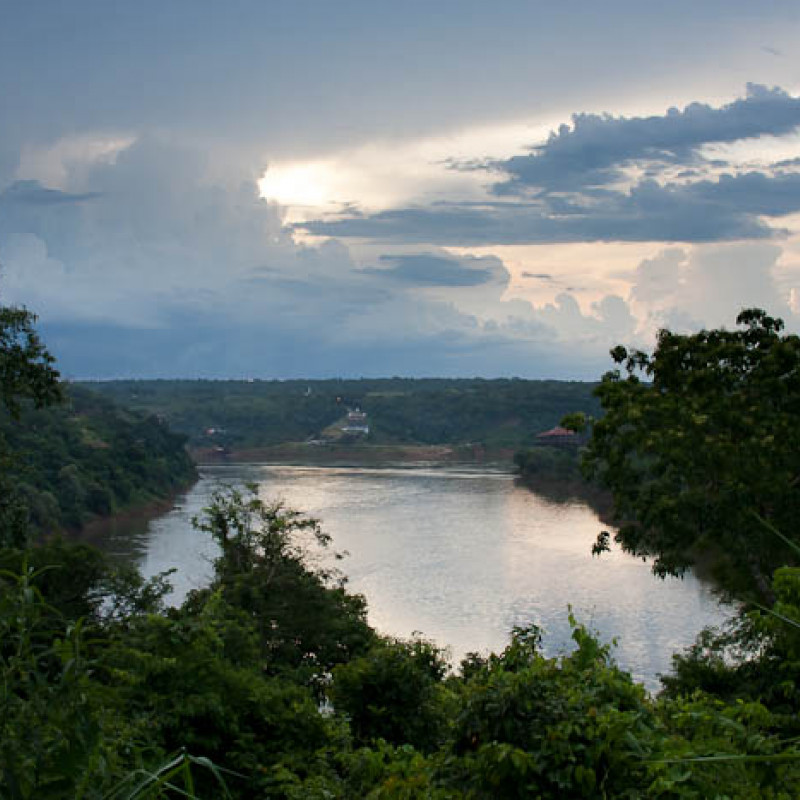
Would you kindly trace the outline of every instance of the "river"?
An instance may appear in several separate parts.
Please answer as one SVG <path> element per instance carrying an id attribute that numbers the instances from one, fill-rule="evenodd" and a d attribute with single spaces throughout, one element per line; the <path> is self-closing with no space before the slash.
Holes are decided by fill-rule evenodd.
<path id="1" fill-rule="evenodd" d="M 523 488 L 506 472 L 460 468 L 345 468 L 244 465 L 202 467 L 200 480 L 167 512 L 151 519 L 123 518 L 93 529 L 93 540 L 111 554 L 136 563 L 147 576 L 175 567 L 173 602 L 179 602 L 189 589 L 206 584 L 216 547 L 207 536 L 194 530 L 191 522 L 219 486 L 255 482 L 263 499 L 277 499 L 318 518 L 333 539 L 333 549 L 350 554 L 338 566 L 348 576 L 350 589 L 367 596 L 370 622 L 383 633 L 405 637 L 417 632 L 448 648 L 455 663 L 468 651 L 498 651 L 506 645 L 511 627 L 534 622 L 544 628 L 544 649 L 549 655 L 563 652 L 570 646 L 569 605 L 578 619 L 598 631 L 605 642 L 616 638 L 615 659 L 650 688 L 657 688 L 656 674 L 668 671 L 672 653 L 689 645 L 703 626 L 722 623 L 732 611 L 718 605 L 707 584 L 692 575 L 664 580 L 654 577 L 647 564 L 616 549 L 598 558 L 591 555 L 591 545 L 603 526 L 592 509 L 578 501 L 554 502 Z"/>

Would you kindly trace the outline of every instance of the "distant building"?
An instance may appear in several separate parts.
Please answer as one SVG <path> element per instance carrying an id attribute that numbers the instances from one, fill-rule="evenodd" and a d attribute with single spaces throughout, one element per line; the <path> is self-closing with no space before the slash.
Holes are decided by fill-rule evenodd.
<path id="1" fill-rule="evenodd" d="M 366 413 L 358 409 L 348 411 L 346 422 L 341 429 L 344 433 L 363 435 L 368 435 L 370 430 Z"/>
<path id="2" fill-rule="evenodd" d="M 576 448 L 581 444 L 582 438 L 575 432 L 560 426 L 557 426 L 549 430 L 538 434 L 535 439 L 535 444 L 541 446 L 545 446 L 567 448 Z"/>

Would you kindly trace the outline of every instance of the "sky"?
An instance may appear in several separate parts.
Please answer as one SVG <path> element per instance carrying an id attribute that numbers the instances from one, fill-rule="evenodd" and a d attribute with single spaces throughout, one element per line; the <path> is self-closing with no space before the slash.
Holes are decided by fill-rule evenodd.
<path id="1" fill-rule="evenodd" d="M 28 306 L 65 375 L 74 378 L 152 377 L 261 378 L 391 376 L 461 376 L 596 379 L 612 365 L 607 352 L 616 344 L 650 348 L 660 327 L 683 331 L 733 324 L 742 307 L 763 307 L 800 332 L 800 7 L 796 2 L 640 2 L 417 0 L 394 1 L 118 0 L 0 0 L 0 303 Z"/>

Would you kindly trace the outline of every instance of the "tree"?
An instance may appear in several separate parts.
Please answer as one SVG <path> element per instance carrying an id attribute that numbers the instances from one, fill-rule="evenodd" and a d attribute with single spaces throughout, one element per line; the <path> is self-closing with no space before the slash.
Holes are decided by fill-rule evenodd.
<path id="1" fill-rule="evenodd" d="M 30 398 L 38 408 L 58 401 L 62 398 L 59 372 L 54 368 L 55 359 L 47 350 L 35 330 L 36 316 L 24 308 L 0 306 L 0 399 L 14 418 L 19 416 L 21 398 Z"/>
<path id="2" fill-rule="evenodd" d="M 792 548 L 758 519 L 762 518 L 794 540 L 800 502 L 800 337 L 781 334 L 783 322 L 757 309 L 743 311 L 737 318 L 738 330 L 705 330 L 689 336 L 661 330 L 653 355 L 619 346 L 610 352 L 618 367 L 604 376 L 596 391 L 606 415 L 589 421 L 593 432 L 583 459 L 585 471 L 612 491 L 619 530 L 615 537 L 628 552 L 655 557 L 653 570 L 660 574 L 679 574 L 702 553 L 712 558 L 723 586 L 736 593 L 750 593 L 772 602 L 769 578 L 776 568 L 797 560 Z M 576 414 L 564 423 L 578 430 L 588 421 Z M 600 534 L 596 550 L 608 547 L 608 534 Z"/>
<path id="3" fill-rule="evenodd" d="M 54 367 L 54 359 L 43 345 L 34 327 L 36 320 L 35 315 L 23 308 L 0 306 L 0 403 L 13 418 L 18 420 L 24 398 L 32 401 L 38 408 L 62 400 L 62 391 L 58 372 Z M 28 525 L 28 513 L 26 504 L 7 475 L 10 459 L 4 440 L 0 436 L 0 545 L 22 546 L 26 541 Z"/>
<path id="4" fill-rule="evenodd" d="M 288 674 L 313 683 L 334 666 L 366 652 L 376 637 L 366 621 L 366 606 L 364 598 L 346 591 L 344 578 L 335 570 L 318 564 L 322 552 L 330 543 L 330 537 L 322 531 L 318 521 L 277 503 L 265 503 L 258 497 L 255 485 L 249 485 L 245 492 L 232 488 L 214 494 L 203 515 L 194 521 L 197 528 L 210 534 L 220 546 L 221 554 L 215 563 L 215 578 L 211 589 L 219 589 L 227 602 L 251 615 L 256 622 L 265 669 L 272 674 Z M 202 602 L 202 593 L 198 593 L 194 600 Z"/>
<path id="5" fill-rule="evenodd" d="M 643 688 L 613 664 L 608 645 L 603 645 L 570 615 L 576 650 L 569 655 L 548 659 L 541 653 L 541 631 L 535 626 L 514 629 L 510 644 L 500 656 L 492 655 L 482 664 L 473 658 L 461 667 L 467 667 L 450 747 L 454 755 L 453 776 L 469 798 L 561 798 L 658 796 L 645 791 L 651 780 L 643 754 L 656 752 L 659 726 Z"/>
<path id="6" fill-rule="evenodd" d="M 442 651 L 431 643 L 418 639 L 412 641 L 390 640 L 380 641 L 366 654 L 335 667 L 329 696 L 336 711 L 347 715 L 355 741 L 363 746 L 381 738 L 395 745 L 409 744 L 422 751 L 435 749 L 445 728 L 447 706 L 443 701 L 444 691 L 442 683 L 447 667 Z"/>

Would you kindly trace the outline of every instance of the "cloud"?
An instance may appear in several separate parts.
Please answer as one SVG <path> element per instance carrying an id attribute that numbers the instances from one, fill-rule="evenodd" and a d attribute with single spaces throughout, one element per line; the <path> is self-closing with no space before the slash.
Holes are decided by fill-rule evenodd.
<path id="1" fill-rule="evenodd" d="M 736 244 L 699 246 L 690 249 L 668 248 L 641 262 L 637 267 L 629 299 L 640 320 L 639 328 L 641 336 L 651 336 L 658 328 L 665 327 L 680 331 L 696 330 L 701 327 L 731 326 L 738 312 L 745 307 L 760 307 L 785 320 L 791 329 L 797 329 L 799 320 L 788 304 L 789 294 L 778 282 L 779 264 L 783 249 L 770 243 L 740 243 Z"/>
<path id="2" fill-rule="evenodd" d="M 0 194 L 0 207 L 6 207 L 16 204 L 43 205 L 69 204 L 83 202 L 97 198 L 99 194 L 95 192 L 71 193 L 49 188 L 34 180 L 21 180 L 13 183 Z"/>
<path id="3" fill-rule="evenodd" d="M 631 337 L 636 327 L 636 320 L 631 313 L 627 303 L 623 298 L 613 295 L 605 296 L 592 305 L 592 314 L 585 314 L 572 294 L 568 292 L 561 292 L 556 296 L 554 301 L 532 311 L 531 318 L 539 324 L 544 325 L 557 332 L 556 340 L 564 343 L 570 342 L 572 346 L 579 346 L 594 354 L 599 363 L 613 344 Z"/>
<path id="4" fill-rule="evenodd" d="M 783 159 L 761 169 L 742 169 L 723 160 L 707 158 L 703 150 L 711 145 L 745 143 L 756 137 L 785 135 L 800 127 L 800 99 L 781 90 L 749 85 L 746 97 L 717 108 L 698 103 L 657 116 L 633 118 L 578 114 L 529 154 L 491 163 L 492 168 L 506 176 L 488 188 L 502 202 L 487 196 L 484 202 L 444 201 L 395 207 L 372 213 L 345 213 L 334 219 L 316 219 L 295 228 L 314 235 L 378 240 L 395 243 L 470 246 L 502 244 L 657 241 L 695 243 L 771 238 L 783 232 L 769 223 L 800 210 L 800 172 L 795 159 Z"/>
<path id="5" fill-rule="evenodd" d="M 329 239 L 313 247 L 297 244 L 283 225 L 282 209 L 258 197 L 256 184 L 212 180 L 213 168 L 193 147 L 144 136 L 109 159 L 65 168 L 62 190 L 31 182 L 14 186 L 0 196 L 0 290 L 3 302 L 25 303 L 41 315 L 42 331 L 67 374 L 75 376 L 205 376 L 459 375 L 596 376 L 613 326 L 599 311 L 585 316 L 564 298 L 559 311 L 537 310 L 524 300 L 504 298 L 511 278 L 500 258 L 450 254 L 429 245 L 424 252 L 378 251 L 376 266 L 363 268 L 340 241 Z"/>
<path id="6" fill-rule="evenodd" d="M 627 191 L 605 191 L 579 201 L 558 198 L 556 203 L 465 205 L 455 203 L 397 209 L 329 221 L 314 221 L 296 227 L 318 236 L 370 239 L 396 243 L 418 244 L 433 243 L 442 246 L 477 246 L 495 244 L 573 243 L 582 242 L 705 242 L 771 238 L 777 232 L 762 220 L 762 216 L 780 216 L 800 210 L 800 174 L 770 176 L 752 173 L 690 184 L 674 184 L 663 186 L 652 180 L 643 180 Z"/>
<path id="7" fill-rule="evenodd" d="M 527 271 L 522 271 L 521 276 L 526 278 L 540 280 L 549 282 L 554 280 L 554 276 L 549 273 L 534 273 Z"/>
<path id="8" fill-rule="evenodd" d="M 606 366 L 611 344 L 635 340 L 665 321 L 701 320 L 712 311 L 729 322 L 732 307 L 752 297 L 781 314 L 786 286 L 777 289 L 774 277 L 780 249 L 756 240 L 748 249 L 683 246 L 641 262 L 628 297 L 618 282 L 612 294 L 590 275 L 591 265 L 567 279 L 542 259 L 544 271 L 514 270 L 553 289 L 574 285 L 540 308 L 512 294 L 519 290 L 504 262 L 492 255 L 469 253 L 469 246 L 502 243 L 616 241 L 711 242 L 774 237 L 770 222 L 800 208 L 800 176 L 789 158 L 780 169 L 709 174 L 706 164 L 693 167 L 698 174 L 669 180 L 642 177 L 628 187 L 605 186 L 571 193 L 390 209 L 374 214 L 347 212 L 343 218 L 303 226 L 321 237 L 311 247 L 294 238 L 283 208 L 258 196 L 257 175 L 227 175 L 212 155 L 173 137 L 141 136 L 109 155 L 64 158 L 29 162 L 54 171 L 58 187 L 24 176 L 0 194 L 0 290 L 4 302 L 26 303 L 42 315 L 45 334 L 68 374 L 86 376 L 264 376 L 424 374 L 595 378 Z M 369 255 L 358 260 L 344 242 L 349 235 L 370 238 Z M 443 248 L 453 243 L 467 246 L 458 256 Z M 46 153 L 72 152 L 55 142 Z"/>
<path id="9" fill-rule="evenodd" d="M 523 247 L 503 251 L 508 268 L 483 245 L 576 242 L 669 242 L 681 244 L 676 287 L 663 271 L 664 289 L 697 314 L 703 309 L 688 286 L 717 286 L 699 243 L 773 240 L 797 205 L 797 146 L 785 133 L 797 128 L 798 99 L 781 90 L 754 86 L 733 100 L 742 74 L 793 87 L 792 60 L 762 52 L 760 45 L 791 53 L 799 21 L 780 4 L 752 15 L 745 1 L 663 4 L 632 13 L 630 4 L 582 3 L 580 9 L 517 2 L 503 8 L 472 2 L 394 4 L 356 3 L 248 4 L 240 12 L 187 0 L 111 4 L 17 4 L 0 30 L 0 293 L 40 310 L 58 354 L 78 374 L 309 374 L 408 373 L 597 375 L 610 342 L 631 327 L 630 314 L 673 313 L 644 275 L 631 298 L 602 255 L 612 248 L 565 248 L 531 256 Z M 285 185 L 272 198 L 319 203 L 325 214 L 262 201 L 253 188 L 267 162 Z M 662 245 L 625 247 L 613 266 L 629 272 L 644 252 L 657 262 Z M 550 298 L 563 287 L 574 287 L 539 309 L 513 294 Z M 682 109 L 645 114 L 666 95 Z M 735 158 L 755 142 L 760 166 Z M 569 115 L 591 103 L 616 113 Z M 778 136 L 783 148 L 759 149 L 766 138 Z M 728 96 L 733 102 L 691 103 L 687 100 Z M 746 271 L 743 255 L 730 269 Z M 458 259 L 444 248 L 464 246 Z M 777 262 L 760 276 L 782 270 Z"/>
<path id="10" fill-rule="evenodd" d="M 682 110 L 671 108 L 664 115 L 631 118 L 592 114 L 575 114 L 570 125 L 562 125 L 543 145 L 532 148 L 531 153 L 495 163 L 508 177 L 493 186 L 493 192 L 502 195 L 519 195 L 531 190 L 548 192 L 581 190 L 614 183 L 624 178 L 621 168 L 635 162 L 674 164 L 689 164 L 702 161 L 699 149 L 710 143 L 733 142 L 765 135 L 777 136 L 791 132 L 800 125 L 800 99 L 780 89 L 748 84 L 746 96 L 718 108 L 699 103 L 692 103 Z"/>
<path id="11" fill-rule="evenodd" d="M 380 261 L 392 265 L 387 268 L 366 268 L 362 272 L 410 286 L 423 287 L 431 286 L 448 287 L 461 287 L 480 286 L 498 279 L 498 271 L 502 280 L 507 280 L 507 272 L 498 258 L 456 258 L 424 253 L 422 254 L 392 255 L 381 256 Z"/>
<path id="12" fill-rule="evenodd" d="M 5 141 L 41 142 L 89 130 L 178 132 L 261 152 L 264 147 L 295 155 L 354 145 L 354 141 L 464 127 L 477 119 L 522 118 L 544 109 L 585 108 L 586 98 L 626 102 L 637 97 L 648 101 L 660 91 L 683 98 L 689 85 L 705 96 L 720 96 L 743 74 L 762 74 L 776 82 L 797 80 L 792 59 L 769 58 L 758 48 L 764 43 L 790 54 L 797 37 L 797 18 L 789 2 L 763 4 L 755 16 L 746 0 L 701 3 L 678 0 L 664 6 L 632 7 L 630 2 L 594 3 L 581 0 L 567 8 L 516 1 L 501 10 L 486 3 L 443 0 L 436 4 L 411 0 L 398 8 L 363 0 L 333 5 L 327 0 L 283 4 L 243 2 L 233 14 L 225 4 L 203 4 L 188 0 L 142 0 L 124 5 L 77 0 L 69 3 L 5 3 L 0 38 L 0 113 Z"/>
<path id="13" fill-rule="evenodd" d="M 630 296 L 632 300 L 651 306 L 674 303 L 680 284 L 680 271 L 688 256 L 684 250 L 677 248 L 670 248 L 662 251 L 655 257 L 643 260 L 637 267 L 635 281 L 631 289 Z"/>
<path id="14" fill-rule="evenodd" d="M 716 181 L 702 181 L 687 185 L 682 192 L 676 191 L 677 196 L 687 201 L 723 211 L 727 209 L 729 213 L 751 218 L 759 216 L 780 217 L 800 210 L 800 173 L 794 172 L 771 175 L 760 172 L 749 172 L 736 175 L 724 174 Z"/>

